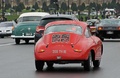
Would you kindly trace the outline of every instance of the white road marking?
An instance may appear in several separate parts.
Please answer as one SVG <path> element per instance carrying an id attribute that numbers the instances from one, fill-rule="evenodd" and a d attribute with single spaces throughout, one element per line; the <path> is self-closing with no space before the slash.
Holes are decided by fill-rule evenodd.
<path id="1" fill-rule="evenodd" d="M 3 46 L 7 46 L 15 44 L 13 43 L 9 43 L 7 44 L 1 44 L 0 47 Z"/>

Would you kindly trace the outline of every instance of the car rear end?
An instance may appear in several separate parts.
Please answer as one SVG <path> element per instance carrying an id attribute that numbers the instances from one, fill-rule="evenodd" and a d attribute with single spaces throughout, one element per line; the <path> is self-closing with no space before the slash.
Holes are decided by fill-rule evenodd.
<path id="1" fill-rule="evenodd" d="M 13 27 L 13 22 L 12 21 L 10 22 L 1 22 L 0 25 L 0 35 L 3 39 L 4 36 L 10 36 L 12 33 L 12 29 L 14 26 Z"/>
<path id="2" fill-rule="evenodd" d="M 60 63 L 65 62 L 63 63 L 76 62 L 82 62 L 84 60 L 88 59 L 88 54 L 89 52 L 85 50 L 84 51 L 84 46 L 82 46 L 84 42 L 87 42 L 82 40 L 84 40 L 84 36 L 82 36 L 82 27 L 73 25 L 69 24 L 71 25 L 63 25 L 65 24 L 58 26 L 57 27 L 53 25 L 54 26 L 48 27 L 48 29 L 44 31 L 44 36 L 36 43 L 34 52 L 35 54 L 35 58 L 36 60 L 47 61 L 52 61 L 56 63 Z"/>
<path id="3" fill-rule="evenodd" d="M 111 22 L 112 23 L 105 24 L 103 25 L 99 25 L 97 28 L 97 33 L 100 37 L 107 38 L 120 38 L 120 22 L 119 24 L 120 20 L 116 20 L 112 19 Z M 112 20 L 113 20 L 114 21 L 112 21 Z M 116 22 L 116 23 L 115 24 L 115 22 Z"/>

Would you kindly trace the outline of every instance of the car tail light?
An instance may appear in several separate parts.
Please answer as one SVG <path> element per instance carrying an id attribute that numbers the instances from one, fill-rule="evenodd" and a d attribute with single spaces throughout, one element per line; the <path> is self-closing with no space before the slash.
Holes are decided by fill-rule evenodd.
<path id="1" fill-rule="evenodd" d="M 120 27 L 118 27 L 118 30 L 120 30 Z"/>
<path id="2" fill-rule="evenodd" d="M 40 49 L 38 53 L 42 53 L 46 51 L 43 49 L 41 49 L 41 51 Z"/>
<path id="3" fill-rule="evenodd" d="M 103 27 L 98 27 L 98 30 L 103 30 Z"/>
<path id="4" fill-rule="evenodd" d="M 82 52 L 82 50 L 76 49 L 73 50 L 76 52 Z"/>
<path id="5" fill-rule="evenodd" d="M 40 26 L 37 26 L 36 29 L 36 33 L 39 33 L 40 29 Z"/>

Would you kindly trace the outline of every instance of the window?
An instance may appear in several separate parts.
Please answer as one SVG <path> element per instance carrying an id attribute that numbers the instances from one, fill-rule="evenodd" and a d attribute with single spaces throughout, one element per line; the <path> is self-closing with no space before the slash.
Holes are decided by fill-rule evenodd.
<path id="1" fill-rule="evenodd" d="M 85 35 L 88 39 L 91 35 L 91 33 L 89 28 L 87 27 L 85 31 Z"/>
<path id="2" fill-rule="evenodd" d="M 74 25 L 69 24 L 71 25 L 66 24 L 68 25 L 64 24 L 60 24 L 62 25 L 56 25 L 48 27 L 45 31 L 45 35 L 46 34 L 53 32 L 69 32 L 79 34 L 81 35 L 82 33 L 82 27 Z"/>

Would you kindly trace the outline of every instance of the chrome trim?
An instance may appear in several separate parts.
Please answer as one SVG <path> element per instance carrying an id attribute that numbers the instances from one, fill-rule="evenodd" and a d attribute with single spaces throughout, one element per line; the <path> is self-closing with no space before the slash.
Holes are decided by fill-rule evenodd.
<path id="1" fill-rule="evenodd" d="M 11 35 L 11 38 L 34 38 L 34 36 L 19 36 Z"/>

